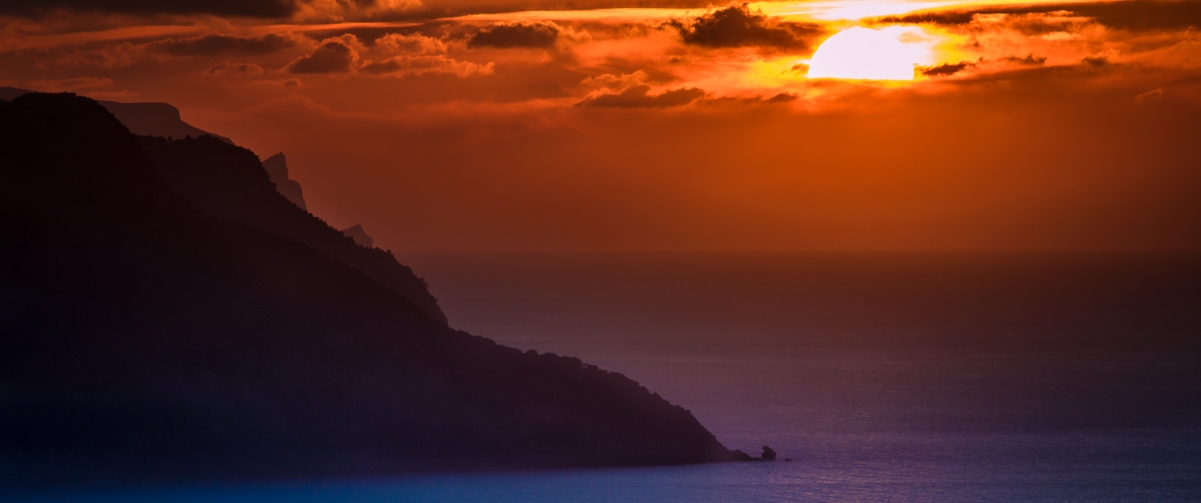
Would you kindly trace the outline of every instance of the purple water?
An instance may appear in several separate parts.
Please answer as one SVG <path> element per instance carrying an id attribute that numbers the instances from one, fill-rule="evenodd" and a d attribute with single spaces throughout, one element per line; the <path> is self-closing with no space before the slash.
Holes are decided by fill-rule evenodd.
<path id="1" fill-rule="evenodd" d="M 571 355 L 631 377 L 692 412 L 728 446 L 756 454 L 765 443 L 793 461 L 640 469 L 426 475 L 388 479 L 281 482 L 254 485 L 117 488 L 23 494 L 20 499 L 108 501 L 416 501 L 581 502 L 974 501 L 1038 502 L 1201 501 L 1201 329 L 1201 253 L 949 253 L 563 254 L 402 254 L 400 258 L 427 279 L 454 326 L 516 347 Z"/>

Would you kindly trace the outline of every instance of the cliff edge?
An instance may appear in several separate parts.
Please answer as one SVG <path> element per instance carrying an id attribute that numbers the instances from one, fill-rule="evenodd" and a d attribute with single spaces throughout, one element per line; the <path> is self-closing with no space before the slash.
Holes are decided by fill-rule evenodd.
<path id="1" fill-rule="evenodd" d="M 227 478 L 388 474 L 416 470 L 625 466 L 701 463 L 737 458 L 690 414 L 627 378 L 568 357 L 519 351 L 445 326 L 402 295 L 363 272 L 298 239 L 216 214 L 240 209 L 181 196 L 170 176 L 186 177 L 190 149 L 241 156 L 258 166 L 249 152 L 213 148 L 201 138 L 180 143 L 136 137 L 97 102 L 72 95 L 27 94 L 0 105 L 0 334 L 0 485 L 186 477 Z M 260 166 L 256 175 L 238 170 L 258 192 L 272 187 Z M 159 165 L 165 158 L 180 162 L 165 170 Z"/>

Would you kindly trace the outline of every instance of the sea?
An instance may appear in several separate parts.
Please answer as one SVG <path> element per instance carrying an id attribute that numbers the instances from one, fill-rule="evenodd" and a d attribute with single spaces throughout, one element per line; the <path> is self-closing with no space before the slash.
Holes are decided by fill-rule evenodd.
<path id="1" fill-rule="evenodd" d="M 45 489 L 11 496 L 13 501 L 176 502 L 1076 502 L 1201 502 L 1201 252 L 604 252 L 396 253 L 427 281 L 454 327 L 515 347 L 572 356 L 631 378 L 691 412 L 727 446 L 758 456 L 767 445 L 779 454 L 775 461 L 626 469 L 424 474 L 377 478 Z"/>

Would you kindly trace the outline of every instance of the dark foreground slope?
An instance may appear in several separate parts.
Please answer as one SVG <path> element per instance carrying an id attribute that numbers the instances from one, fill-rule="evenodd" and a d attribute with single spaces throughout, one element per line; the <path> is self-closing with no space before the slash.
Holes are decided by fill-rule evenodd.
<path id="1" fill-rule="evenodd" d="M 370 277 L 296 241 L 204 214 L 172 191 L 126 128 L 95 102 L 70 95 L 31 94 L 0 104 L 0 480 L 7 485 L 69 480 L 195 476 L 235 477 L 361 474 L 430 469 L 601 466 L 691 463 L 729 459 L 731 455 L 688 411 L 672 405 L 623 376 L 582 364 L 578 359 L 514 350 L 446 327 Z"/>
<path id="2" fill-rule="evenodd" d="M 425 284 L 407 267 L 401 264 L 387 251 L 360 246 L 352 239 L 296 205 L 279 193 L 257 156 L 252 152 L 209 136 L 174 140 L 160 137 L 140 136 L 138 141 L 167 184 L 203 211 L 221 219 L 248 224 L 300 242 L 367 274 L 376 281 L 407 299 L 432 318 L 443 323 L 448 321 Z"/>

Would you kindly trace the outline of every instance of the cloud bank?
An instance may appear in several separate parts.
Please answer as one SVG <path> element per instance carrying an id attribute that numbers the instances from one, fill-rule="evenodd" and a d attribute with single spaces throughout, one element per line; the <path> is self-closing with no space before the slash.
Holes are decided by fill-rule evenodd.
<path id="1" fill-rule="evenodd" d="M 674 20 L 667 24 L 677 30 L 686 44 L 718 48 L 754 46 L 773 48 L 802 50 L 810 46 L 813 38 L 825 31 L 815 24 L 788 23 L 778 22 L 759 12 L 751 10 L 745 5 L 717 9 L 687 21 Z"/>
<path id="2" fill-rule="evenodd" d="M 559 36 L 560 28 L 552 22 L 537 22 L 531 23 L 518 22 L 512 23 L 498 24 L 484 28 L 472 35 L 468 42 L 468 47 L 521 48 L 545 48 L 554 46 Z"/>

